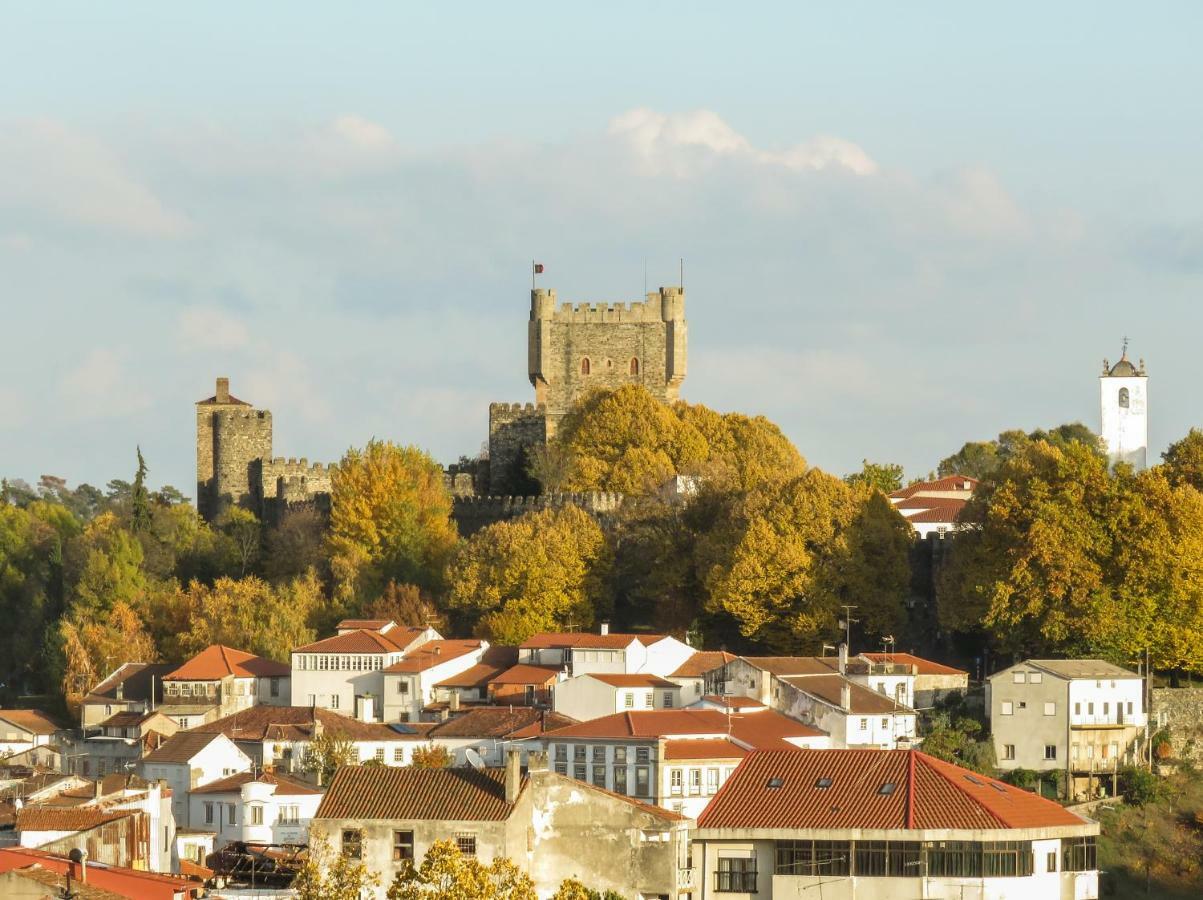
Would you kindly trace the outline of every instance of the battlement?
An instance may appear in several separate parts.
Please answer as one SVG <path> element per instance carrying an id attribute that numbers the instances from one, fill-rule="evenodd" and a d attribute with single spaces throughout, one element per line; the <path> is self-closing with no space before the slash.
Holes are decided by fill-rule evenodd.
<path id="1" fill-rule="evenodd" d="M 494 414 L 501 415 L 513 415 L 543 413 L 547 412 L 544 404 L 526 403 L 519 403 L 494 402 L 489 404 L 489 410 L 491 418 Z"/>
<path id="2" fill-rule="evenodd" d="M 310 464 L 307 458 L 291 458 L 276 457 L 261 460 L 259 476 L 260 496 L 266 500 L 277 497 L 292 502 L 320 493 L 329 493 L 332 489 L 332 476 L 337 467 L 333 464 L 314 463 Z"/>
<path id="3" fill-rule="evenodd" d="M 327 464 L 319 462 L 310 464 L 307 458 L 292 458 L 275 457 L 263 460 L 264 469 L 274 471 L 278 474 L 326 475 L 338 466 L 334 464 Z"/>
<path id="4" fill-rule="evenodd" d="M 219 420 L 224 423 L 240 421 L 271 421 L 271 411 L 248 408 L 221 408 L 212 413 Z"/>
<path id="5" fill-rule="evenodd" d="M 625 495 L 613 492 L 589 492 L 585 493 L 554 493 L 530 496 L 490 496 L 480 497 L 458 496 L 453 499 L 453 515 L 461 534 L 467 536 L 491 524 L 519 517 L 527 513 L 551 509 L 558 509 L 573 505 L 595 517 L 602 518 L 617 511 L 624 502 Z"/>

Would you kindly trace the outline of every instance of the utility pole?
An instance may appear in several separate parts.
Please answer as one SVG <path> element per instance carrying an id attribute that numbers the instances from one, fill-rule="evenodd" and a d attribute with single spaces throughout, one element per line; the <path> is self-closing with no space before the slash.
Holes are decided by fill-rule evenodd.
<path id="1" fill-rule="evenodd" d="M 852 617 L 852 611 L 856 609 L 856 605 L 845 604 L 841 606 L 843 613 L 843 618 L 839 625 L 845 630 L 845 645 L 849 654 L 851 654 L 851 647 L 850 636 L 852 624 L 860 622 Z"/>

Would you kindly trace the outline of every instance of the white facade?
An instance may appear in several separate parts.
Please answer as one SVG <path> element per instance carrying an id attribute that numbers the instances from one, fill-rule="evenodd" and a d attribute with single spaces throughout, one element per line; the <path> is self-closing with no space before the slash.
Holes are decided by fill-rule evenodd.
<path id="1" fill-rule="evenodd" d="M 680 686 L 666 680 L 653 677 L 637 682 L 632 678 L 624 676 L 597 676 L 588 673 L 558 682 L 554 689 L 553 708 L 557 712 L 582 721 L 631 710 L 669 709 L 682 707 Z"/>
<path id="2" fill-rule="evenodd" d="M 218 848 L 235 841 L 262 843 L 307 843 L 309 824 L 323 796 L 318 792 L 290 793 L 286 786 L 280 795 L 281 785 L 266 781 L 250 781 L 228 791 L 215 792 L 207 791 L 191 794 L 189 802 L 189 816 L 194 827 L 215 833 Z"/>
<path id="3" fill-rule="evenodd" d="M 1125 358 L 1100 377 L 1100 434 L 1111 466 L 1119 462 L 1127 463 L 1137 470 L 1143 470 L 1147 463 L 1148 431 L 1148 412 L 1147 377 L 1144 373 L 1143 360 L 1139 369 L 1132 366 Z"/>
<path id="4" fill-rule="evenodd" d="M 382 718 L 384 722 L 420 721 L 424 708 L 435 701 L 435 685 L 478 664 L 489 646 L 488 642 L 482 640 L 476 648 L 418 671 L 382 672 Z M 397 668 L 404 668 L 404 659 Z"/>
<path id="5" fill-rule="evenodd" d="M 155 761 L 153 753 L 139 763 L 139 775 L 150 781 L 165 780 L 172 791 L 172 809 L 177 825 L 191 827 L 189 816 L 189 794 L 191 789 L 249 769 L 252 763 L 250 758 L 225 735 L 216 734 L 209 743 L 195 752 L 189 759 L 181 761 Z"/>

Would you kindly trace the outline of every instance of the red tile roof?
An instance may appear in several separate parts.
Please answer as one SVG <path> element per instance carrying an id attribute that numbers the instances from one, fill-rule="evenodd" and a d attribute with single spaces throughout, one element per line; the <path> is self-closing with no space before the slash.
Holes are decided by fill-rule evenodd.
<path id="1" fill-rule="evenodd" d="M 741 764 L 699 817 L 698 828 L 833 829 L 977 829 L 1037 828 L 1088 824 L 1085 820 L 1049 800 L 913 750 L 835 749 L 753 753 Z M 819 779 L 831 779 L 829 787 L 819 787 Z M 780 779 L 780 785 L 773 787 L 770 779 Z M 883 785 L 894 785 L 883 794 Z"/>
<path id="2" fill-rule="evenodd" d="M 702 699 L 706 701 L 725 708 L 734 709 L 761 709 L 765 708 L 765 704 L 752 698 L 734 695 L 704 695 Z"/>
<path id="3" fill-rule="evenodd" d="M 554 714 L 526 706 L 488 706 L 473 708 L 434 726 L 429 733 L 430 738 L 466 737 L 471 738 L 507 738 L 519 732 L 533 729 L 532 734 L 540 734 L 548 728 L 556 728 L 575 721 L 563 718 L 555 718 Z"/>
<path id="4" fill-rule="evenodd" d="M 396 624 L 391 619 L 344 619 L 335 625 L 336 631 L 351 630 L 369 630 L 378 631 L 388 626 Z"/>
<path id="5" fill-rule="evenodd" d="M 967 675 L 967 672 L 907 653 L 862 653 L 861 655 L 877 663 L 898 663 L 914 666 L 917 674 L 942 675 Z"/>
<path id="6" fill-rule="evenodd" d="M 480 662 L 458 674 L 450 676 L 437 684 L 437 687 L 482 688 L 511 668 L 516 663 L 518 648 L 490 646 L 482 655 Z"/>
<path id="7" fill-rule="evenodd" d="M 51 735 L 62 729 L 61 727 L 40 710 L 14 709 L 0 709 L 0 718 L 26 731 L 36 735 Z"/>
<path id="8" fill-rule="evenodd" d="M 663 760 L 720 759 L 743 758 L 749 752 L 726 738 L 696 738 L 665 741 Z"/>
<path id="9" fill-rule="evenodd" d="M 250 404 L 235 397 L 234 395 L 230 394 L 225 402 L 232 405 L 250 406 Z M 215 395 L 202 400 L 197 401 L 196 405 L 218 405 L 217 395 Z"/>
<path id="10" fill-rule="evenodd" d="M 697 651 L 690 657 L 668 677 L 678 677 L 682 678 L 701 677 L 706 673 L 715 669 L 736 658 L 734 654 L 723 651 Z"/>
<path id="11" fill-rule="evenodd" d="M 555 680 L 560 671 L 560 667 L 528 664 L 519 664 L 509 668 L 491 680 L 489 684 L 510 685 L 544 685 Z"/>
<path id="12" fill-rule="evenodd" d="M 129 810 L 108 810 L 98 807 L 62 807 L 34 805 L 19 809 L 16 814 L 16 830 L 41 832 L 48 831 L 59 831 L 74 832 L 88 830 L 113 821 L 133 815 L 135 811 Z"/>
<path id="13" fill-rule="evenodd" d="M 903 514 L 908 522 L 925 524 L 940 523 L 954 524 L 960 521 L 960 516 L 964 506 L 956 508 L 943 506 L 921 511 L 909 515 Z"/>
<path id="14" fill-rule="evenodd" d="M 142 758 L 142 763 L 188 763 L 218 737 L 219 734 L 189 730 L 178 732 L 168 738 L 156 749 Z"/>
<path id="15" fill-rule="evenodd" d="M 909 498 L 920 493 L 930 491 L 945 492 L 965 490 L 964 485 L 969 484 L 969 491 L 975 490 L 979 484 L 978 480 L 963 475 L 951 475 L 931 481 L 915 483 L 889 494 L 889 498 L 902 499 Z"/>
<path id="16" fill-rule="evenodd" d="M 281 677 L 290 675 L 290 665 L 222 645 L 212 645 L 194 656 L 178 668 L 164 676 L 164 680 L 205 681 L 219 680 L 227 676 L 242 677 Z"/>
<path id="17" fill-rule="evenodd" d="M 913 710 L 905 705 L 896 703 L 893 698 L 851 681 L 837 674 L 828 675 L 788 676 L 781 678 L 782 681 L 810 695 L 818 698 L 837 708 L 842 706 L 842 688 L 846 685 L 849 689 L 849 710 L 850 714 L 869 715 L 883 715 L 892 713 L 913 714 Z"/>
<path id="18" fill-rule="evenodd" d="M 383 669 L 384 673 L 412 673 L 421 672 L 451 660 L 479 651 L 482 643 L 480 640 L 431 640 L 408 652 L 401 660 Z"/>
<path id="19" fill-rule="evenodd" d="M 391 635 L 382 634 L 368 629 L 360 629 L 320 640 L 313 643 L 295 648 L 292 653 L 364 653 L 371 654 L 392 653 L 403 651 L 408 644 L 397 644 Z"/>
<path id="20" fill-rule="evenodd" d="M 112 892 L 120 896 L 137 900 L 174 900 L 180 896 L 197 897 L 205 890 L 201 883 L 184 877 L 147 872 L 116 866 L 105 865 L 88 867 L 88 885 Z M 70 869 L 77 884 L 80 880 L 80 868 L 65 858 L 37 849 L 12 847 L 0 850 L 0 873 L 30 868 L 35 865 L 64 877 Z"/>
<path id="21" fill-rule="evenodd" d="M 313 795 L 322 793 L 321 791 L 288 777 L 266 772 L 254 773 L 249 771 L 222 778 L 199 787 L 190 788 L 192 794 L 236 792 L 240 791 L 243 785 L 252 782 L 257 782 L 276 785 L 275 795 L 280 796 L 303 795 Z"/>
<path id="22" fill-rule="evenodd" d="M 344 766 L 338 769 L 316 813 L 316 818 L 327 819 L 449 820 L 456 821 L 505 821 L 515 808 L 505 801 L 505 771 L 498 769 L 478 770 L 471 768 L 421 769 L 413 768 Z"/>
<path id="23" fill-rule="evenodd" d="M 646 647 L 664 639 L 665 635 L 622 633 L 612 633 L 604 635 L 584 632 L 544 633 L 533 635 L 520 645 L 522 649 L 624 649 L 637 640 Z"/>
<path id="24" fill-rule="evenodd" d="M 677 684 L 654 675 L 647 674 L 587 673 L 580 677 L 589 677 L 602 682 L 613 687 L 622 688 L 678 688 Z"/>
<path id="25" fill-rule="evenodd" d="M 634 711 L 614 714 L 582 722 L 549 732 L 548 739 L 627 738 L 655 739 L 661 737 L 671 738 L 689 735 L 723 736 L 728 734 L 746 745 L 761 749 L 797 749 L 787 738 L 821 737 L 825 733 L 771 710 L 728 715 L 724 712 L 712 709 Z"/>
<path id="26" fill-rule="evenodd" d="M 419 740 L 433 726 L 428 723 L 396 723 L 388 724 L 362 721 L 330 710 L 305 706 L 283 706 L 257 705 L 225 717 L 193 727 L 186 733 L 223 734 L 236 742 L 285 741 L 307 742 L 313 738 L 316 721 L 326 730 L 353 741 L 394 741 Z"/>
<path id="27" fill-rule="evenodd" d="M 739 657 L 758 669 L 768 672 L 779 677 L 797 675 L 829 674 L 838 670 L 838 657 L 781 657 L 759 656 Z"/>

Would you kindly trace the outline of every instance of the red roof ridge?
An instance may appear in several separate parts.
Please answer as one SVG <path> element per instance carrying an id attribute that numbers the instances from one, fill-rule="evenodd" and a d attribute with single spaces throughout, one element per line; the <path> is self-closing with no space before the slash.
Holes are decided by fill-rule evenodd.
<path id="1" fill-rule="evenodd" d="M 907 783 L 906 806 L 906 826 L 909 830 L 914 828 L 915 781 L 915 750 L 912 749 L 908 751 L 907 764 Z"/>
<path id="2" fill-rule="evenodd" d="M 910 750 L 910 754 L 919 753 L 927 769 L 941 778 L 970 800 L 991 818 L 1005 828 L 1013 827 L 1012 825 L 983 803 L 981 799 L 961 783 L 964 776 L 958 778 L 944 770 L 944 766 L 954 765 L 916 750 Z M 1002 783 L 989 776 L 975 774 L 985 784 L 992 782 Z M 912 765 L 912 780 L 913 778 L 913 763 Z"/>

